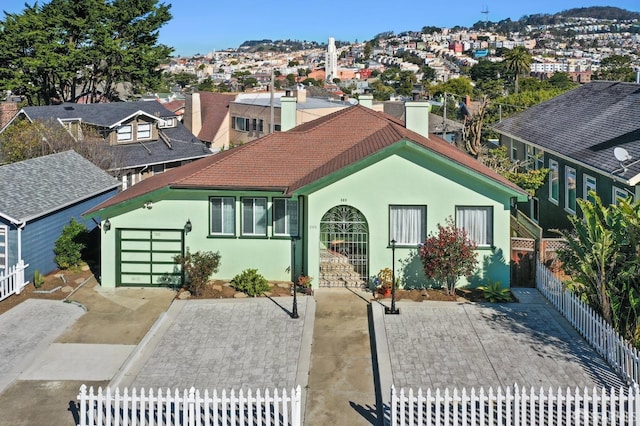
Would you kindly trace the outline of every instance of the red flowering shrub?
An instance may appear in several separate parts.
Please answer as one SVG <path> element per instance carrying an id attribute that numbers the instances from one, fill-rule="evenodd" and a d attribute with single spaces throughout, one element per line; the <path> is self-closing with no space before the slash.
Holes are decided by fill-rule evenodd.
<path id="1" fill-rule="evenodd" d="M 435 235 L 432 231 L 419 251 L 426 277 L 435 280 L 446 288 L 447 294 L 451 295 L 455 294 L 455 286 L 459 277 L 472 275 L 478 262 L 476 250 L 477 246 L 474 242 L 470 240 L 465 231 L 456 227 L 453 220 L 450 216 L 446 221 L 445 226 L 438 224 L 438 231 Z"/>

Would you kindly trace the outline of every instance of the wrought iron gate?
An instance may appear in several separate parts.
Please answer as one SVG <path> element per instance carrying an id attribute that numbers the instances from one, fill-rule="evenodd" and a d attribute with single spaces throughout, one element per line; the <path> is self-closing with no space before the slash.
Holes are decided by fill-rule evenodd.
<path id="1" fill-rule="evenodd" d="M 363 214 L 355 208 L 347 205 L 342 205 L 331 208 L 323 217 L 320 224 L 321 253 L 332 258 L 334 263 L 339 263 L 336 258 L 342 258 L 346 264 L 350 265 L 349 270 L 343 270 L 340 278 L 345 285 L 350 286 L 361 285 L 368 282 L 368 239 L 369 235 L 367 222 Z M 329 275 L 338 275 L 336 271 L 327 271 L 324 278 L 321 270 L 321 285 L 336 286 L 337 284 L 331 282 Z M 355 275 L 355 280 L 349 278 Z"/>

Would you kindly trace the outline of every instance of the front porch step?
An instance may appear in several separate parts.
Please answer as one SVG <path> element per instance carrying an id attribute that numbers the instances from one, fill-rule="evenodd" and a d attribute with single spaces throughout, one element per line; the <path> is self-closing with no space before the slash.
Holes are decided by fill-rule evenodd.
<path id="1" fill-rule="evenodd" d="M 351 287 L 360 288 L 365 287 L 366 283 L 361 278 L 359 273 L 355 270 L 353 265 L 349 263 L 349 259 L 345 256 L 336 252 L 326 251 L 320 252 L 320 268 L 319 287 Z"/>
<path id="2" fill-rule="evenodd" d="M 342 288 L 346 287 L 359 288 L 366 288 L 365 284 L 362 280 L 358 279 L 343 279 L 345 278 L 329 279 L 321 278 L 319 282 L 319 287 L 325 288 L 326 287 L 340 287 Z"/>

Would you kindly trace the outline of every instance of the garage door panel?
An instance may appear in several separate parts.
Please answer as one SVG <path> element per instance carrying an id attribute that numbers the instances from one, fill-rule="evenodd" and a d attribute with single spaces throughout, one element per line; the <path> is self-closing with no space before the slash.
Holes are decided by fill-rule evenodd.
<path id="1" fill-rule="evenodd" d="M 181 241 L 157 241 L 153 240 L 153 251 L 168 251 L 172 252 L 181 251 L 182 243 Z"/>
<path id="2" fill-rule="evenodd" d="M 180 274 L 180 271 L 177 265 L 173 264 L 162 264 L 154 263 L 151 267 L 151 272 L 154 274 Z"/>
<path id="3" fill-rule="evenodd" d="M 152 262 L 156 262 L 165 263 L 175 264 L 174 259 L 177 253 L 173 252 L 165 252 L 157 253 L 159 252 L 155 252 L 153 253 L 152 254 Z"/>
<path id="4" fill-rule="evenodd" d="M 129 252 L 121 251 L 121 262 L 144 262 L 148 263 L 152 260 L 150 252 Z"/>
<path id="5" fill-rule="evenodd" d="M 122 273 L 144 273 L 149 274 L 151 271 L 151 265 L 148 263 L 123 263 L 121 269 Z"/>
<path id="6" fill-rule="evenodd" d="M 147 251 L 151 250 L 151 241 L 127 240 L 122 240 L 121 245 L 121 250 Z"/>
<path id="7" fill-rule="evenodd" d="M 181 237 L 182 236 L 178 237 L 176 230 L 153 230 L 152 233 L 152 238 L 155 240 L 164 240 L 181 241 Z"/>
<path id="8" fill-rule="evenodd" d="M 149 230 L 134 230 L 122 229 L 121 232 L 121 237 L 123 240 L 130 239 L 136 239 L 146 241 L 150 240 L 149 239 Z"/>

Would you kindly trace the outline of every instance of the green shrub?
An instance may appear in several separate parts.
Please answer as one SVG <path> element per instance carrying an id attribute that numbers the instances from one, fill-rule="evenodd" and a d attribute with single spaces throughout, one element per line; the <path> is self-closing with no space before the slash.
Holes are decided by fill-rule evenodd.
<path id="1" fill-rule="evenodd" d="M 56 241 L 54 247 L 55 261 L 59 268 L 64 270 L 78 267 L 82 262 L 82 251 L 86 248 L 89 233 L 85 225 L 72 218 L 69 224 L 64 227 L 60 236 Z"/>
<path id="2" fill-rule="evenodd" d="M 43 275 L 41 274 L 39 270 L 35 270 L 34 273 L 34 284 L 35 288 L 39 288 L 43 285 L 45 280 Z"/>
<path id="3" fill-rule="evenodd" d="M 492 303 L 501 302 L 507 302 L 511 301 L 511 294 L 509 288 L 502 288 L 500 281 L 492 282 L 489 278 L 488 285 L 478 287 L 479 290 L 483 291 L 483 295 L 485 299 Z"/>
<path id="4" fill-rule="evenodd" d="M 203 251 L 198 251 L 191 254 L 188 248 L 184 256 L 180 255 L 174 256 L 174 261 L 180 265 L 185 275 L 185 282 L 182 287 L 189 291 L 195 296 L 201 295 L 203 289 L 212 274 L 217 272 L 220 265 L 220 256 L 219 252 Z"/>
<path id="5" fill-rule="evenodd" d="M 270 289 L 268 282 L 263 276 L 258 273 L 256 269 L 247 269 L 235 276 L 231 281 L 231 286 L 236 290 L 244 293 L 251 297 L 257 296 Z"/>

